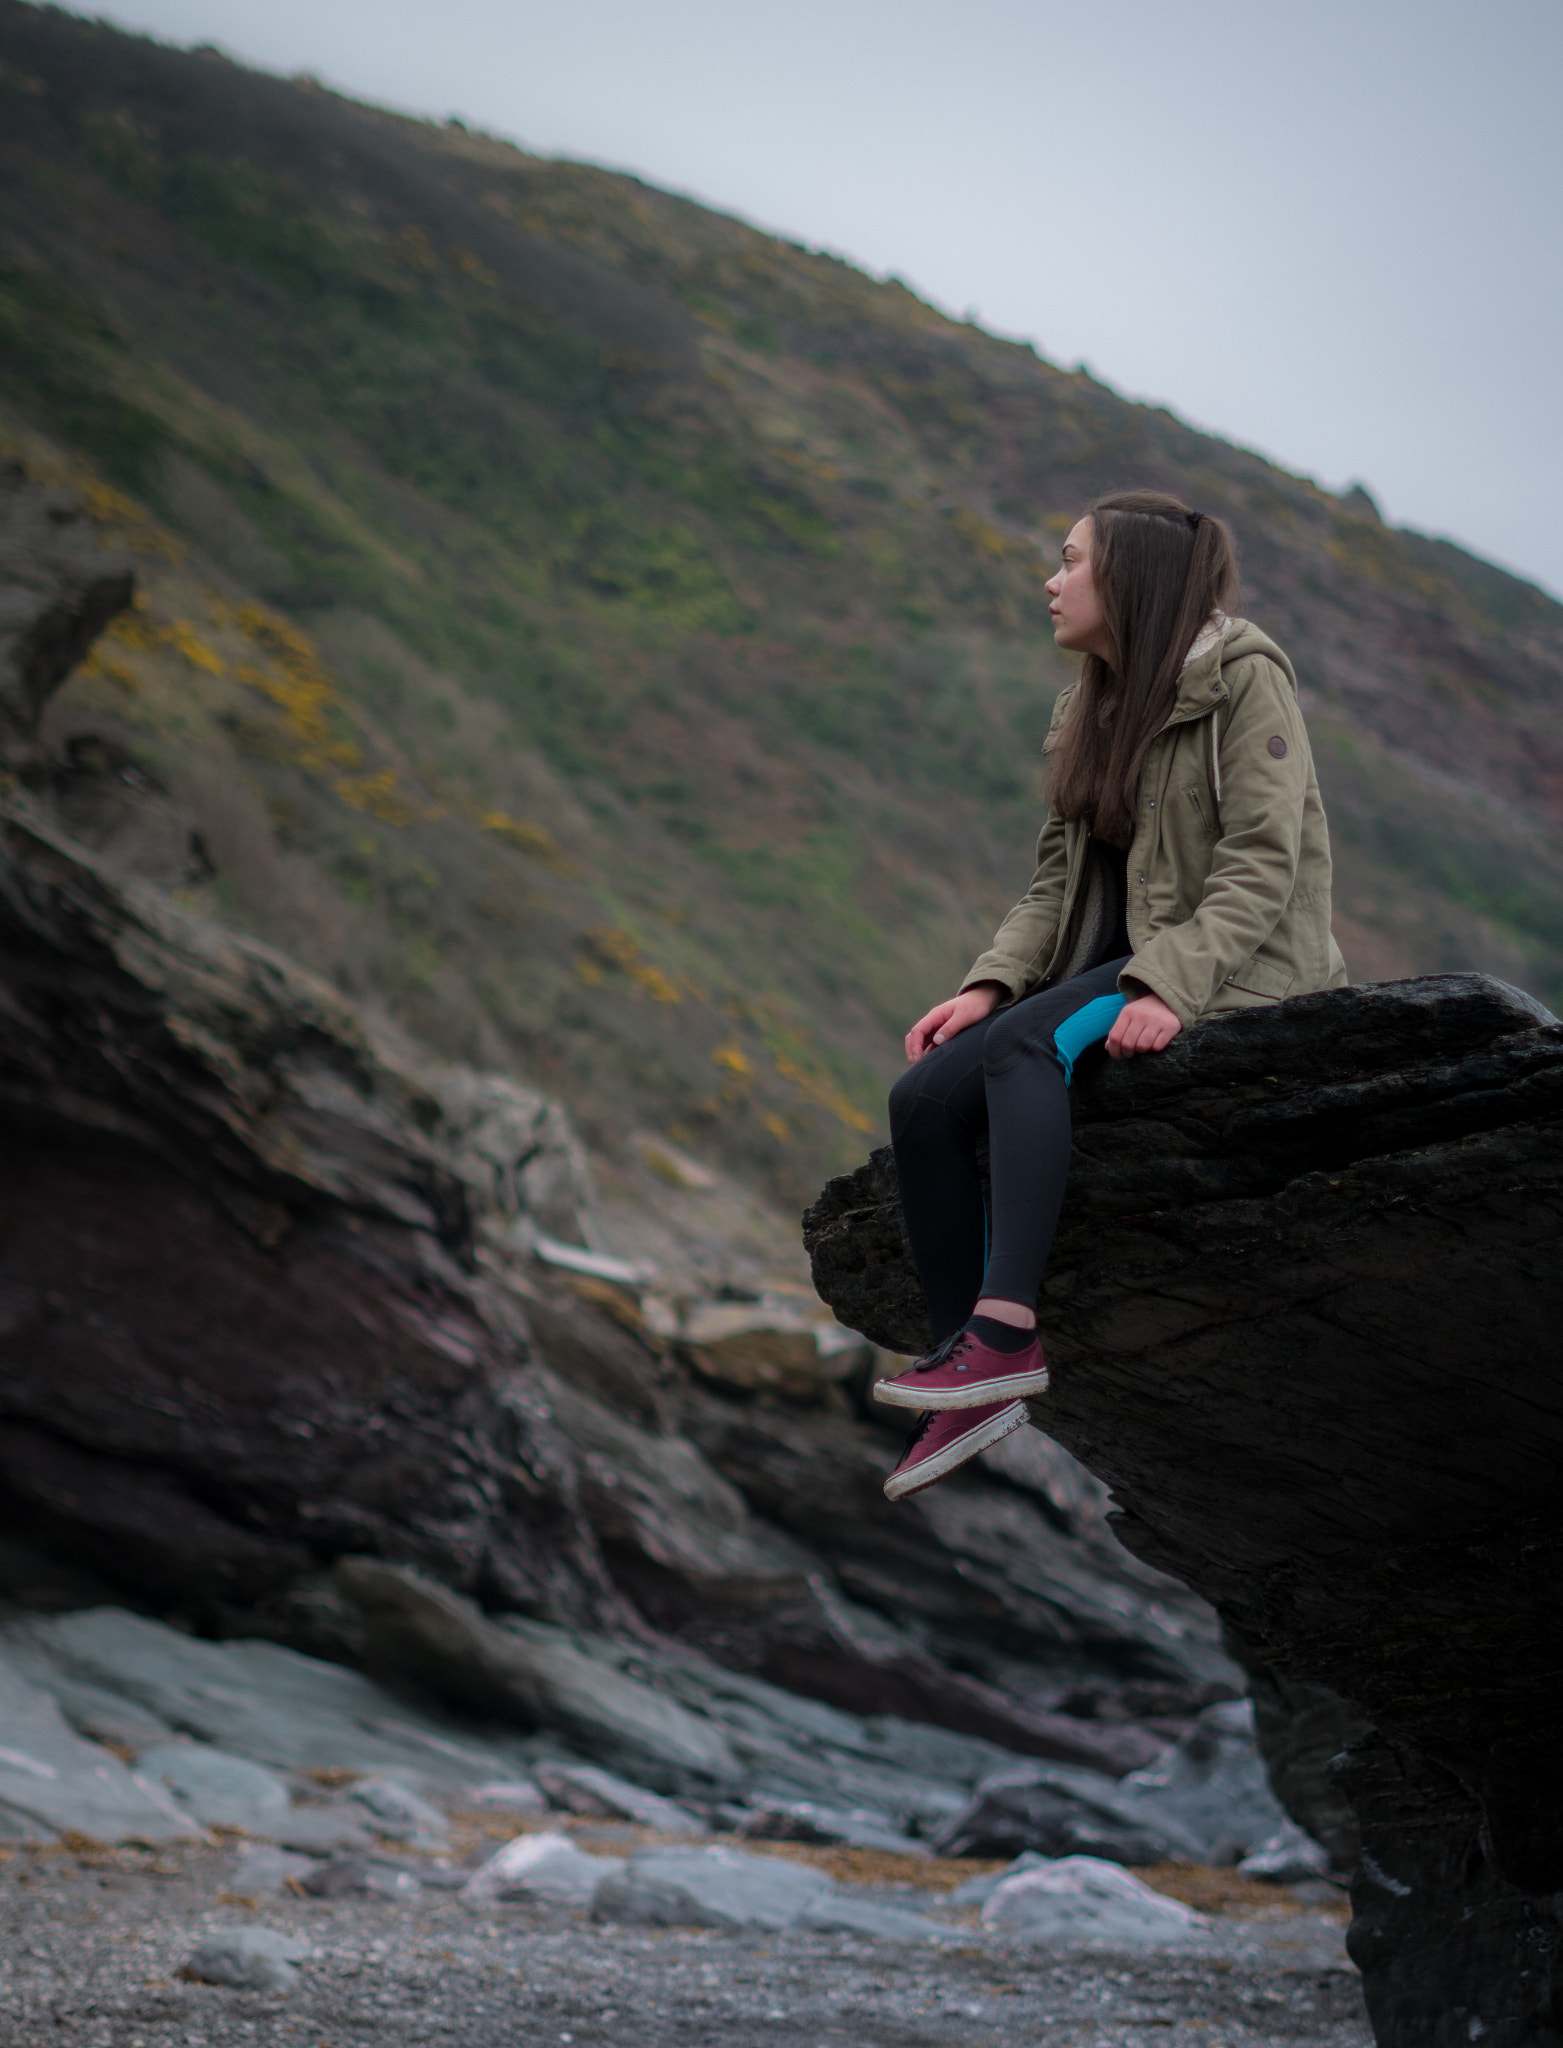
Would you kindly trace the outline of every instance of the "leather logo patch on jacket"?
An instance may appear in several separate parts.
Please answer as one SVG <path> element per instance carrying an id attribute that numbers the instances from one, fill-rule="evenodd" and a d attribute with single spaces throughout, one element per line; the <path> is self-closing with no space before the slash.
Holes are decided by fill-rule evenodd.
<path id="1" fill-rule="evenodd" d="M 1279 760 L 1285 757 L 1288 751 L 1286 740 L 1282 737 L 1277 735 L 1270 738 L 1267 744 L 1267 751 L 1275 758 Z"/>

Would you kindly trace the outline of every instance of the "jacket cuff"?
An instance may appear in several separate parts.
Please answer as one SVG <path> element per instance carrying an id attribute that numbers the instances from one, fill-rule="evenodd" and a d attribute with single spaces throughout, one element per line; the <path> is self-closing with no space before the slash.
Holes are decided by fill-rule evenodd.
<path id="1" fill-rule="evenodd" d="M 963 980 L 957 993 L 963 993 L 979 983 L 990 982 L 999 984 L 1006 990 L 1008 1001 L 1018 1000 L 1027 990 L 1030 984 L 1030 976 L 1013 961 L 984 954 L 977 960 Z"/>
<path id="2" fill-rule="evenodd" d="M 1158 971 L 1154 962 L 1135 954 L 1117 976 L 1119 989 L 1131 1000 L 1145 993 L 1154 994 L 1176 1014 L 1183 1029 L 1189 1029 L 1199 1014 L 1198 1007 L 1190 1004 L 1186 995 Z"/>

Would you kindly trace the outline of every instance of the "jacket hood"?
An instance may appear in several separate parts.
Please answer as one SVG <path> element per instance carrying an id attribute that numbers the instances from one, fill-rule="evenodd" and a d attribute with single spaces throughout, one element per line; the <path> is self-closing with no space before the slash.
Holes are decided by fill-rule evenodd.
<path id="1" fill-rule="evenodd" d="M 1230 693 L 1224 671 L 1251 657 L 1264 657 L 1280 669 L 1295 693 L 1298 682 L 1288 657 L 1272 639 L 1249 620 L 1216 615 L 1199 634 L 1183 667 L 1169 723 L 1179 723 L 1205 715 Z"/>

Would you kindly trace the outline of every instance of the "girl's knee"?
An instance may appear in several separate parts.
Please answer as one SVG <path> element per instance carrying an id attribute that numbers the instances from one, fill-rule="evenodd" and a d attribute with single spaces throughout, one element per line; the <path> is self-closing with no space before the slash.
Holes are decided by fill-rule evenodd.
<path id="1" fill-rule="evenodd" d="M 989 1035 L 984 1062 L 986 1079 L 996 1080 L 1024 1066 L 1039 1078 L 1056 1075 L 1061 1081 L 1065 1070 L 1055 1045 L 1056 1020 L 1046 1016 L 1025 1017 L 1017 1012 L 1006 1015 Z"/>
<path id="2" fill-rule="evenodd" d="M 889 1095 L 889 1117 L 890 1129 L 893 1137 L 904 1128 L 916 1105 L 920 1091 L 916 1066 L 907 1069 L 892 1086 Z"/>
<path id="3" fill-rule="evenodd" d="M 999 1013 L 990 1026 L 984 1048 L 984 1068 L 990 1074 L 1005 1071 L 1019 1059 L 1038 1050 L 1039 1034 L 1044 1048 L 1050 1044 L 1050 1033 L 1038 1033 L 1036 1022 L 1019 1007 Z"/>

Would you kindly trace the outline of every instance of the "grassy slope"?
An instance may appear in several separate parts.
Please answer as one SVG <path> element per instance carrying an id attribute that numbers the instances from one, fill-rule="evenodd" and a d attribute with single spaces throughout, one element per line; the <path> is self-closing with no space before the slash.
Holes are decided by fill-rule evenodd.
<path id="1" fill-rule="evenodd" d="M 519 1066 L 574 1099 L 601 1140 L 623 1119 L 653 1119 L 793 1195 L 861 1146 L 907 1019 L 948 985 L 1025 878 L 1037 810 L 1032 763 L 1062 669 L 1045 632 L 1047 556 L 1083 498 L 1112 482 L 1164 482 L 1233 520 L 1244 546 L 1251 614 L 1289 646 L 1302 674 L 1338 848 L 1340 933 L 1357 976 L 1482 964 L 1551 996 L 1563 985 L 1563 608 L 1456 549 L 1385 529 L 1371 512 L 926 307 L 910 293 L 628 179 L 362 108 L 321 92 L 0 0 L 0 428 L 33 465 L 89 480 L 107 532 L 139 548 L 147 603 L 61 699 L 56 727 L 118 734 L 199 819 L 217 871 L 191 895 L 293 947 L 451 1053 Z"/>

